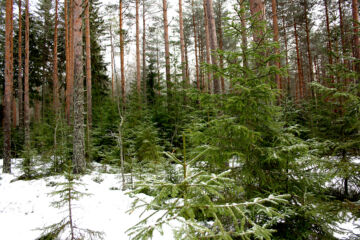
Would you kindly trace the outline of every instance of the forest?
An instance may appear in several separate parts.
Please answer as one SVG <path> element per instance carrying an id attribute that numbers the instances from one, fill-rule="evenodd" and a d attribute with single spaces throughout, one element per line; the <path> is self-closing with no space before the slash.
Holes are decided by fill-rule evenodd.
<path id="1" fill-rule="evenodd" d="M 42 0 L 2 0 L 0 4 L 0 168 L 0 239 L 11 240 L 165 239 L 197 239 L 354 240 L 360 239 L 360 29 L 358 0 Z"/>

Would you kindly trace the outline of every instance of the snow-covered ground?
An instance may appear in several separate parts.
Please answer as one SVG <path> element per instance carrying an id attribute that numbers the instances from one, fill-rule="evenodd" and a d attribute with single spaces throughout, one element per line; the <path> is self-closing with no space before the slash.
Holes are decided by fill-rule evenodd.
<path id="1" fill-rule="evenodd" d="M 41 231 L 35 229 L 48 226 L 61 220 L 68 213 L 50 206 L 50 202 L 54 201 L 55 197 L 49 195 L 55 188 L 52 183 L 60 182 L 65 179 L 59 176 L 43 178 L 43 179 L 28 181 L 16 181 L 10 182 L 20 175 L 19 167 L 20 159 L 14 159 L 12 165 L 12 170 L 13 174 L 6 174 L 0 173 L 0 239 L 5 240 L 34 240 L 41 235 Z M 83 176 L 81 180 L 85 186 L 80 187 L 79 190 L 92 195 L 83 197 L 75 203 L 74 217 L 79 228 L 80 227 L 103 232 L 105 240 L 123 240 L 130 239 L 126 232 L 126 230 L 136 224 L 140 219 L 141 210 L 136 210 L 130 214 L 126 213 L 131 207 L 132 199 L 122 191 L 115 189 L 121 189 L 121 182 L 117 174 L 105 174 L 95 170 L 92 174 Z M 164 235 L 155 232 L 153 239 L 164 239 L 169 240 L 174 239 L 173 232 L 170 227 L 164 225 Z M 0 171 L 2 171 L 2 160 L 0 160 Z"/>

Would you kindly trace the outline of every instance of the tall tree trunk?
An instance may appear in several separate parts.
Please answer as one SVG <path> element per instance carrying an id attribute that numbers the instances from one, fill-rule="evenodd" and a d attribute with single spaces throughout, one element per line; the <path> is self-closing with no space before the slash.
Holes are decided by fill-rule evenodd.
<path id="1" fill-rule="evenodd" d="M 146 11 L 145 0 L 143 0 L 142 4 L 143 18 L 143 27 L 142 46 L 142 73 L 143 79 L 142 77 L 143 84 L 143 88 L 145 103 L 147 102 L 147 92 L 146 71 Z"/>
<path id="2" fill-rule="evenodd" d="M 83 173 L 86 167 L 85 156 L 85 149 L 84 126 L 84 92 L 83 59 L 82 24 L 82 12 L 83 14 L 82 0 L 73 0 L 73 15 L 74 21 L 73 28 L 74 34 L 73 32 L 74 62 L 74 96 L 73 100 L 74 104 L 74 132 L 73 134 L 74 138 L 73 161 L 74 173 Z"/>
<path id="3" fill-rule="evenodd" d="M 187 87 L 189 85 L 186 78 L 186 74 L 185 51 L 185 47 L 184 32 L 183 19 L 182 4 L 182 0 L 179 0 L 179 20 L 180 34 L 181 58 L 182 79 L 184 86 Z"/>
<path id="4" fill-rule="evenodd" d="M 12 96 L 12 127 L 15 128 L 16 128 L 17 124 L 17 106 L 16 97 L 14 96 Z"/>
<path id="5" fill-rule="evenodd" d="M 11 49 L 10 47 L 11 52 L 10 56 L 11 56 L 10 62 L 12 71 L 11 70 L 11 75 L 10 79 L 14 80 L 14 47 L 13 34 L 14 30 L 13 11 L 13 3 L 11 6 L 11 34 Z M 12 107 L 12 125 L 15 129 L 17 125 L 17 111 L 16 100 L 16 96 L 14 86 L 12 86 L 12 97 L 11 101 Z"/>
<path id="6" fill-rule="evenodd" d="M 6 8 L 5 31 L 5 80 L 4 103 L 4 156 L 3 169 L 3 173 L 11 173 L 11 110 L 12 98 L 13 86 L 12 71 L 13 71 L 11 62 L 12 58 L 11 54 L 13 53 L 11 49 L 12 45 L 12 35 L 13 37 L 12 28 L 12 8 L 13 0 L 6 0 Z"/>
<path id="7" fill-rule="evenodd" d="M 242 30 L 241 34 L 242 36 L 242 51 L 243 63 L 243 67 L 247 68 L 248 67 L 247 54 L 247 44 L 248 46 L 247 39 L 246 24 L 245 9 L 245 5 L 244 7 L 245 1 L 246 0 L 241 0 L 240 4 L 241 10 L 240 14 L 240 18 Z"/>
<path id="8" fill-rule="evenodd" d="M 121 88 L 123 108 L 125 108 L 126 100 L 125 78 L 125 72 L 124 53 L 124 39 L 123 20 L 123 0 L 119 0 L 119 15 L 120 33 L 120 55 L 121 73 Z"/>
<path id="9" fill-rule="evenodd" d="M 170 104 L 171 96 L 171 80 L 170 63 L 170 59 L 169 42 L 168 27 L 167 8 L 167 0 L 163 0 L 163 18 L 164 32 L 165 50 L 165 54 L 166 74 L 166 80 L 167 90 L 168 100 L 168 104 Z"/>
<path id="10" fill-rule="evenodd" d="M 69 36 L 69 13 L 68 0 L 64 0 L 64 18 L 65 38 L 65 51 L 66 67 L 65 65 L 66 71 L 66 76 L 65 80 L 66 84 L 65 95 L 65 115 L 67 119 L 70 114 L 70 108 L 68 104 L 70 103 L 68 94 L 69 92 L 70 74 L 70 55 Z"/>
<path id="11" fill-rule="evenodd" d="M 288 49 L 288 41 L 287 37 L 286 24 L 285 17 L 283 17 L 283 21 L 284 37 L 285 53 L 286 60 L 287 72 L 287 89 L 289 96 L 290 94 L 291 89 L 290 82 L 290 76 L 288 68 L 289 68 L 289 64 Z"/>
<path id="12" fill-rule="evenodd" d="M 301 62 L 301 58 L 299 48 L 298 37 L 296 20 L 294 18 L 294 31 L 296 47 L 297 58 L 298 76 L 298 90 L 296 95 L 297 97 L 297 101 L 301 98 L 303 97 L 303 75 Z"/>
<path id="13" fill-rule="evenodd" d="M 194 4 L 194 0 L 192 0 L 191 5 L 192 3 L 192 20 L 194 36 L 195 61 L 196 80 L 197 88 L 200 92 L 200 84 L 199 69 L 198 52 L 197 32 L 197 28 L 195 19 Z"/>
<path id="14" fill-rule="evenodd" d="M 277 8 L 277 4 L 276 0 L 272 0 L 272 10 L 273 24 L 274 38 L 274 42 L 278 43 L 279 45 L 279 36 L 278 23 Z M 276 74 L 275 78 L 276 80 L 277 88 L 280 90 L 282 90 L 282 85 L 281 78 L 279 74 Z M 276 68 L 280 68 L 280 60 L 276 60 L 275 65 L 278 67 Z M 275 50 L 275 54 L 279 55 L 279 47 L 276 47 Z"/>
<path id="15" fill-rule="evenodd" d="M 304 6 L 305 22 L 305 26 L 306 36 L 307 46 L 308 60 L 309 68 L 310 82 L 313 82 L 314 80 L 313 66 L 311 49 L 310 44 L 310 30 L 309 26 L 308 9 L 308 1 L 306 0 L 304 0 Z"/>
<path id="16" fill-rule="evenodd" d="M 206 41 L 206 62 L 209 66 L 211 64 L 211 60 L 210 43 L 210 32 L 208 20 L 209 20 L 207 14 L 208 16 L 207 7 L 207 0 L 203 0 L 204 16 L 205 33 Z M 207 76 L 208 92 L 211 93 L 211 75 L 210 71 L 205 71 L 207 72 Z"/>
<path id="17" fill-rule="evenodd" d="M 263 37 L 264 31 L 263 23 L 265 19 L 265 8 L 263 0 L 249 0 L 250 4 L 250 8 L 251 14 L 256 20 L 257 21 L 255 25 L 254 36 L 254 40 L 256 43 L 260 43 L 261 42 Z"/>
<path id="18" fill-rule="evenodd" d="M 55 18 L 54 37 L 54 41 L 53 60 L 53 102 L 55 113 L 57 116 L 59 105 L 59 94 L 58 75 L 58 0 L 55 0 Z"/>
<path id="19" fill-rule="evenodd" d="M 218 19 L 217 26 L 218 37 L 219 47 L 220 50 L 223 51 L 223 38 L 222 19 L 222 14 L 223 4 L 222 6 L 223 1 L 221 0 L 217 2 L 219 3 L 219 5 L 217 9 L 218 9 L 217 16 Z M 221 92 L 224 93 L 225 93 L 225 80 L 223 76 L 220 77 L 221 88 Z M 221 55 L 220 54 L 219 59 L 220 68 L 223 69 L 224 67 L 223 55 Z"/>
<path id="20" fill-rule="evenodd" d="M 74 85 L 74 32 L 74 12 L 73 8 L 74 4 L 74 0 L 70 0 L 68 9 L 69 15 L 69 41 L 68 45 L 69 53 L 69 76 L 67 80 L 66 87 L 66 113 L 67 121 L 70 126 L 71 122 L 71 110 L 73 105 Z"/>
<path id="21" fill-rule="evenodd" d="M 137 91 L 139 98 L 141 95 L 141 76 L 140 51 L 140 43 L 139 20 L 139 1 L 141 0 L 136 0 L 136 67 L 137 85 Z"/>
<path id="22" fill-rule="evenodd" d="M 29 0 L 26 0 L 25 13 L 25 59 L 24 80 L 24 125 L 25 145 L 26 149 L 29 149 L 30 145 L 30 110 L 29 91 L 29 66 L 30 62 L 29 55 L 29 34 L 30 30 L 29 11 Z"/>
<path id="23" fill-rule="evenodd" d="M 114 55 L 115 55 L 114 52 L 113 38 L 112 31 L 112 27 L 110 23 L 110 37 L 111 53 L 111 65 L 112 81 L 112 96 L 114 99 L 115 95 L 115 72 Z"/>
<path id="24" fill-rule="evenodd" d="M 360 51 L 359 46 L 360 48 L 359 31 L 359 17 L 358 0 L 352 0 L 352 7 L 353 25 L 353 47 L 354 45 L 353 57 L 357 59 L 358 61 L 360 58 Z M 355 66 L 355 71 L 358 73 L 360 73 L 360 63 L 356 63 Z M 357 83 L 359 80 L 358 78 Z"/>
<path id="25" fill-rule="evenodd" d="M 217 52 L 218 48 L 216 31 L 216 27 L 214 15 L 213 4 L 212 0 L 206 0 L 206 6 L 208 22 L 209 34 L 210 39 L 211 57 L 212 65 L 217 66 L 218 66 L 218 56 Z M 213 83 L 214 93 L 216 94 L 220 93 L 220 86 L 219 79 L 216 74 L 213 74 Z"/>
<path id="26" fill-rule="evenodd" d="M 332 53 L 332 44 L 330 28 L 329 14 L 328 9 L 328 0 L 324 0 L 325 8 L 326 25 L 328 41 L 328 50 L 329 60 L 329 64 L 331 65 L 333 64 Z"/>
<path id="27" fill-rule="evenodd" d="M 85 40 L 86 62 L 86 94 L 87 100 L 86 98 L 87 104 L 87 122 L 86 126 L 87 132 L 87 154 L 89 159 L 91 159 L 91 141 L 92 115 L 92 81 L 91 50 L 91 43 L 90 22 L 90 6 L 91 2 L 90 0 L 86 0 L 85 11 Z"/>
<path id="28" fill-rule="evenodd" d="M 19 16 L 19 24 L 18 43 L 18 96 L 19 116 L 19 124 L 22 128 L 24 122 L 23 105 L 23 79 L 23 75 L 22 46 L 22 0 L 18 0 Z"/>

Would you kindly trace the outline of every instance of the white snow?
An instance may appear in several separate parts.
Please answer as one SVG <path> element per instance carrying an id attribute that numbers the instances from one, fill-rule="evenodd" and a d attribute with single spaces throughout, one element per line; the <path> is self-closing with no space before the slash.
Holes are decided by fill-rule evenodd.
<path id="1" fill-rule="evenodd" d="M 40 236 L 42 231 L 37 229 L 56 223 L 68 214 L 60 209 L 54 208 L 50 206 L 50 202 L 54 201 L 54 197 L 47 194 L 55 190 L 51 182 L 61 182 L 64 178 L 60 176 L 49 177 L 37 180 L 27 181 L 11 181 L 20 175 L 19 167 L 20 159 L 14 159 L 12 165 L 13 174 L 6 174 L 0 173 L 0 239 L 7 240 L 33 240 Z M 87 228 L 96 231 L 104 232 L 104 239 L 109 240 L 119 240 L 131 239 L 125 231 L 140 221 L 141 208 L 131 213 L 127 213 L 131 206 L 133 199 L 120 190 L 110 190 L 112 189 L 121 189 L 121 182 L 117 174 L 106 174 L 94 170 L 92 174 L 83 176 L 81 180 L 84 186 L 77 189 L 92 195 L 82 197 L 80 200 L 75 202 L 74 216 L 77 226 L 83 228 Z M 159 240 L 163 239 L 168 240 L 174 239 L 172 228 L 166 225 L 164 227 L 164 234 L 154 233 L 153 239 Z M 0 160 L 0 172 L 2 169 L 2 160 Z M 93 181 L 97 179 L 104 181 Z"/>

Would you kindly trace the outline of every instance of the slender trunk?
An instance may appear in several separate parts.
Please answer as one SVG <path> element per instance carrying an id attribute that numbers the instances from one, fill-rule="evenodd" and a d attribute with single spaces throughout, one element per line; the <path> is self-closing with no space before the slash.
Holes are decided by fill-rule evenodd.
<path id="1" fill-rule="evenodd" d="M 329 60 L 329 64 L 331 65 L 333 64 L 332 53 L 332 44 L 330 28 L 329 14 L 328 9 L 328 0 L 324 0 L 325 8 L 326 24 L 327 33 L 328 41 L 328 48 Z"/>
<path id="2" fill-rule="evenodd" d="M 359 46 L 360 48 L 359 31 L 359 17 L 358 0 L 352 0 L 352 7 L 353 25 L 353 47 L 354 45 L 353 57 L 357 59 L 358 61 L 360 58 L 360 51 Z M 360 71 L 360 63 L 356 63 L 355 66 L 355 70 L 358 74 Z M 357 82 L 359 81 L 358 79 Z"/>
<path id="3" fill-rule="evenodd" d="M 90 0 L 86 0 L 85 13 L 85 35 L 86 57 L 86 83 L 87 95 L 86 93 L 87 99 L 87 118 L 88 138 L 89 136 L 92 124 L 92 82 L 91 61 L 91 43 L 90 22 L 90 4 L 91 4 Z"/>
<path id="4" fill-rule="evenodd" d="M 349 61 L 345 59 L 345 54 L 346 56 L 347 50 L 345 40 L 345 34 L 343 18 L 342 1 L 343 0 L 339 0 L 338 2 L 339 12 L 339 18 L 340 24 L 339 22 L 340 28 L 340 34 L 341 38 L 342 52 L 344 65 L 349 68 Z M 347 78 L 344 79 L 344 83 L 346 86 L 349 82 L 349 79 Z"/>
<path id="5" fill-rule="evenodd" d="M 143 5 L 142 3 L 143 10 L 142 8 L 143 14 L 143 28 L 142 45 L 143 43 L 142 50 L 142 67 L 143 67 L 142 71 L 143 79 L 142 78 L 143 83 L 143 87 L 145 103 L 147 102 L 147 92 L 146 71 L 146 11 L 145 0 L 143 0 Z"/>
<path id="6" fill-rule="evenodd" d="M 210 49 L 210 33 L 208 19 L 207 6 L 206 8 L 207 2 L 207 0 L 203 0 L 204 16 L 205 33 L 206 41 L 206 62 L 209 66 L 211 63 L 211 59 L 210 54 L 211 56 Z M 210 71 L 205 71 L 207 72 L 207 76 L 208 92 L 211 93 L 211 75 Z"/>
<path id="7" fill-rule="evenodd" d="M 242 0 L 240 4 L 241 8 L 240 17 L 241 24 L 242 30 L 241 28 L 242 42 L 242 51 L 243 63 L 243 67 L 247 68 L 248 67 L 247 54 L 247 44 L 248 46 L 247 39 L 246 24 L 245 9 L 245 5 L 244 7 L 245 0 Z"/>
<path id="8" fill-rule="evenodd" d="M 11 9 L 11 43 L 10 41 L 11 46 L 10 48 L 11 52 L 10 57 L 11 57 L 10 61 L 12 72 L 11 70 L 11 75 L 10 80 L 11 78 L 13 82 L 14 80 L 14 49 L 13 34 L 14 30 L 13 13 L 13 4 L 12 2 Z M 11 105 L 12 111 L 12 126 L 15 128 L 17 124 L 17 117 L 16 108 L 17 110 L 16 101 L 16 96 L 14 86 L 12 86 L 12 96 L 11 101 L 12 107 Z"/>
<path id="9" fill-rule="evenodd" d="M 272 6 L 273 24 L 274 38 L 274 42 L 275 42 L 279 44 L 279 34 L 278 25 L 277 8 L 277 4 L 276 0 L 272 0 Z M 282 90 L 282 85 L 281 78 L 279 74 L 276 74 L 275 78 L 276 80 L 277 88 L 280 90 Z M 280 68 L 280 60 L 276 60 L 275 64 L 277 68 Z M 279 55 L 279 47 L 276 47 L 275 50 L 275 54 Z"/>
<path id="10" fill-rule="evenodd" d="M 313 66 L 311 49 L 310 44 L 310 30 L 309 26 L 308 9 L 308 1 L 306 0 L 304 0 L 304 8 L 305 20 L 305 24 L 306 38 L 307 46 L 308 60 L 309 68 L 310 82 L 313 82 L 314 80 Z"/>
<path id="11" fill-rule="evenodd" d="M 286 27 L 285 17 L 283 17 L 283 21 L 284 37 L 285 53 L 286 60 L 287 72 L 287 86 L 288 94 L 290 94 L 290 76 L 288 68 L 289 68 L 289 64 L 288 49 L 288 43 Z"/>
<path id="12" fill-rule="evenodd" d="M 68 94 L 69 92 L 70 74 L 70 59 L 69 36 L 69 13 L 68 0 L 64 0 L 64 18 L 65 38 L 65 52 L 66 66 L 65 64 L 66 72 L 66 82 L 65 99 L 66 97 L 65 104 L 65 115 L 67 120 L 70 114 L 69 110 L 70 108 L 68 104 L 69 104 L 69 98 Z"/>
<path id="13" fill-rule="evenodd" d="M 197 88 L 200 92 L 201 87 L 200 86 L 199 67 L 198 55 L 198 51 L 197 34 L 197 28 L 195 19 L 194 6 L 194 0 L 192 0 L 192 22 L 193 26 L 194 38 L 195 63 L 196 78 Z"/>
<path id="14" fill-rule="evenodd" d="M 141 72 L 140 55 L 140 43 L 139 20 L 139 1 L 141 0 L 136 0 L 136 67 L 137 85 L 137 91 L 139 98 L 141 95 Z"/>
<path id="15" fill-rule="evenodd" d="M 214 15 L 213 4 L 212 0 L 206 0 L 206 8 L 208 20 L 208 25 L 210 41 L 211 55 L 211 57 L 212 65 L 217 66 L 218 66 L 218 56 L 217 52 L 218 48 L 216 31 L 216 27 Z M 216 94 L 220 93 L 220 85 L 219 80 L 216 74 L 213 74 L 213 83 L 214 93 Z"/>
<path id="16" fill-rule="evenodd" d="M 58 0 L 55 0 L 55 19 L 54 36 L 53 65 L 53 103 L 56 116 L 57 115 L 59 106 L 59 95 L 58 76 L 58 29 Z"/>
<path id="17" fill-rule="evenodd" d="M 74 145 L 73 154 L 73 165 L 75 173 L 83 173 L 86 167 L 85 156 L 85 149 L 84 126 L 84 87 L 83 64 L 83 58 L 82 25 L 82 12 L 83 14 L 82 0 L 73 0 L 73 14 L 74 22 L 73 27 L 74 34 L 73 32 L 74 62 L 74 100 L 73 98 L 74 106 L 74 130 L 73 134 L 74 138 L 73 147 Z"/>
<path id="18" fill-rule="evenodd" d="M 29 31 L 30 27 L 29 16 L 29 0 L 26 0 L 25 13 L 25 59 L 24 80 L 24 125 L 25 145 L 26 149 L 29 149 L 30 145 L 30 110 L 29 91 L 29 66 L 30 62 L 29 55 Z"/>
<path id="19" fill-rule="evenodd" d="M 22 52 L 22 0 L 18 0 L 19 16 L 19 25 L 18 44 L 18 95 L 19 115 L 19 124 L 22 128 L 24 119 L 23 110 L 23 75 Z"/>
<path id="20" fill-rule="evenodd" d="M 13 0 L 6 0 L 6 7 L 5 30 L 5 80 L 4 103 L 4 156 L 3 173 L 11 173 L 11 103 L 12 97 L 13 87 L 12 70 L 13 72 L 11 61 L 12 57 L 11 56 L 12 50 L 11 52 L 12 31 L 11 27 L 12 23 L 12 8 Z"/>
<path id="21" fill-rule="evenodd" d="M 188 45 L 186 41 L 185 42 L 185 62 L 186 78 L 188 86 L 190 86 L 190 79 L 189 75 L 190 71 L 189 68 L 188 53 Z"/>
<path id="22" fill-rule="evenodd" d="M 125 76 L 125 72 L 124 53 L 124 44 L 123 25 L 123 0 L 120 0 L 119 5 L 119 10 L 120 28 L 120 54 L 121 72 L 121 88 L 123 108 L 125 108 L 126 101 Z"/>
<path id="23" fill-rule="evenodd" d="M 110 23 L 110 36 L 111 52 L 111 65 L 112 81 L 112 95 L 113 99 L 115 95 L 115 76 L 114 55 L 113 37 L 112 34 L 112 27 Z"/>
<path id="24" fill-rule="evenodd" d="M 91 69 L 92 71 L 91 60 L 91 47 L 90 16 L 90 6 L 91 2 L 90 0 L 86 0 L 85 11 L 85 40 L 86 62 L 86 85 L 87 117 L 87 122 L 86 126 L 87 134 L 87 154 L 89 159 L 91 160 L 91 139 L 92 117 L 92 74 Z"/>
<path id="25" fill-rule="evenodd" d="M 185 47 L 184 32 L 183 19 L 182 4 L 182 0 L 179 0 L 179 20 L 180 34 L 181 58 L 182 79 L 184 86 L 187 88 L 189 85 L 186 78 L 186 74 L 185 51 Z"/>
<path id="26" fill-rule="evenodd" d="M 296 46 L 297 59 L 298 73 L 298 90 L 296 95 L 297 97 L 297 101 L 301 98 L 303 97 L 303 90 L 302 92 L 303 86 L 303 76 L 301 62 L 301 58 L 299 48 L 298 38 L 297 27 L 296 21 L 294 18 L 294 31 Z"/>
<path id="27" fill-rule="evenodd" d="M 217 30 L 219 38 L 218 37 L 219 45 L 219 50 L 223 51 L 223 38 L 222 19 L 222 11 L 223 7 L 222 5 L 222 1 L 219 1 L 218 13 L 217 15 L 218 19 Z M 225 80 L 223 76 L 220 77 L 221 88 L 221 92 L 224 93 L 225 93 Z M 223 69 L 224 67 L 223 55 L 221 54 L 220 53 L 219 60 L 220 68 Z"/>
<path id="28" fill-rule="evenodd" d="M 163 0 L 163 18 L 164 32 L 165 50 L 166 78 L 167 91 L 168 99 L 168 104 L 170 104 L 171 96 L 171 85 L 170 60 L 169 41 L 168 28 L 167 9 L 167 0 Z"/>

